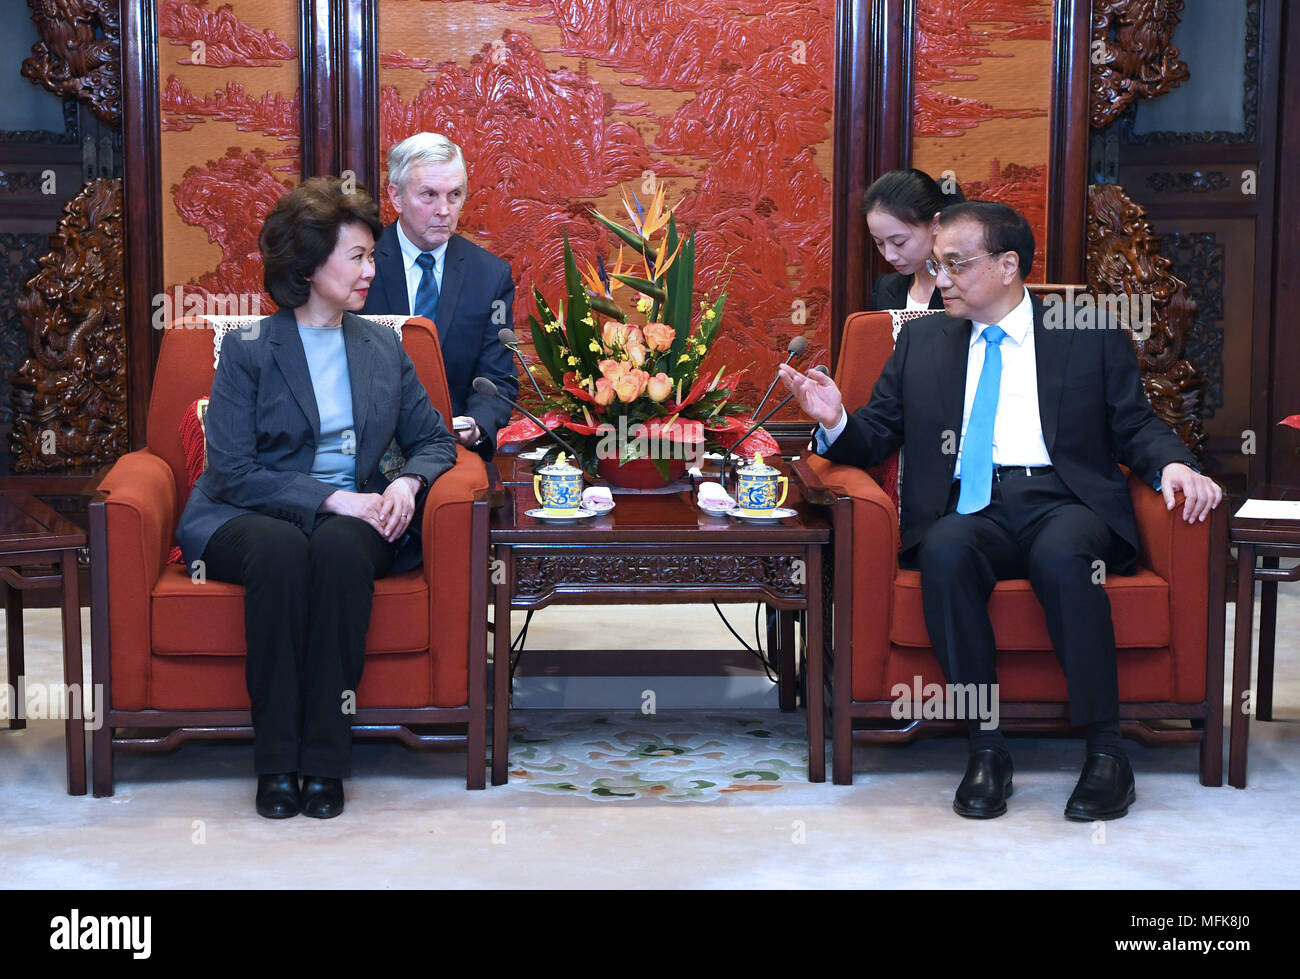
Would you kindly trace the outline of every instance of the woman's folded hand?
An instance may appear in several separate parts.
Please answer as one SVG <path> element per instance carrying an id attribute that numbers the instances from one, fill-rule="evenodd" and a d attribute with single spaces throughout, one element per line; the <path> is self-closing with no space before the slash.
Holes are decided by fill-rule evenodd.
<path id="1" fill-rule="evenodd" d="M 359 493 L 342 490 L 337 490 L 327 497 L 321 507 L 323 512 L 355 517 L 369 523 L 376 531 L 389 540 L 395 539 L 386 534 L 385 526 L 387 513 L 384 496 L 374 493 Z"/>

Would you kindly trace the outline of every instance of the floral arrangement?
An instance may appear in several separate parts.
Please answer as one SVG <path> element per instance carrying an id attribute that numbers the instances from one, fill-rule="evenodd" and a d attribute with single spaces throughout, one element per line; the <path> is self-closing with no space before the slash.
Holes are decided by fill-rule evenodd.
<path id="1" fill-rule="evenodd" d="M 531 373 L 547 375 L 553 392 L 543 395 L 541 419 L 549 428 L 565 428 L 564 437 L 577 448 L 583 469 L 617 482 L 617 471 L 637 460 L 647 460 L 665 481 L 707 451 L 727 451 L 752 420 L 730 401 L 741 371 L 700 371 L 721 326 L 726 297 L 725 283 L 696 304 L 694 286 L 695 233 L 684 241 L 679 237 L 672 208 L 665 207 L 665 187 L 661 185 L 647 207 L 624 192 L 623 202 L 631 227 L 622 226 L 594 210 L 593 215 L 622 241 L 613 269 L 607 269 L 602 256 L 579 272 L 567 235 L 564 240 L 565 300 L 554 312 L 538 288 L 533 288 L 538 315 L 529 317 L 537 361 Z M 533 438 L 543 433 L 534 423 L 512 424 L 505 440 Z M 629 313 L 615 298 L 625 288 L 641 324 L 629 322 Z M 753 447 L 768 452 L 776 443 L 760 431 Z M 631 260 L 624 266 L 624 248 L 632 249 Z"/>

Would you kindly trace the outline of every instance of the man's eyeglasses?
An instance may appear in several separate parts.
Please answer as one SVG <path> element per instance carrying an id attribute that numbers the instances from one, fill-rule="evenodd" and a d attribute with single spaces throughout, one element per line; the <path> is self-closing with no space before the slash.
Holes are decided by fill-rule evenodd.
<path id="1" fill-rule="evenodd" d="M 937 277 L 941 271 L 950 278 L 955 278 L 961 269 L 959 267 L 963 266 L 980 258 L 1003 254 L 1005 251 L 996 251 L 953 262 L 940 263 L 931 258 L 924 261 L 928 273 Z"/>

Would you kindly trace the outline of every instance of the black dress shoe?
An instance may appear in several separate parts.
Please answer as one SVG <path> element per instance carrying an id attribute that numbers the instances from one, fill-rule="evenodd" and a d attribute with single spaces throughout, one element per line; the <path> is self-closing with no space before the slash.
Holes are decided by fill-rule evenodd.
<path id="1" fill-rule="evenodd" d="M 344 806 L 344 797 L 342 779 L 306 775 L 303 780 L 301 810 L 306 816 L 322 819 L 332 818 L 342 813 Z"/>
<path id="2" fill-rule="evenodd" d="M 1100 752 L 1088 754 L 1079 780 L 1065 807 L 1065 818 L 1080 821 L 1107 820 L 1123 817 L 1136 799 L 1134 775 L 1128 759 Z"/>
<path id="3" fill-rule="evenodd" d="M 1007 809 L 1006 799 L 1012 795 L 1012 765 L 1008 755 L 998 749 L 987 748 L 974 751 L 970 755 L 965 775 L 956 792 L 953 803 L 954 812 L 964 817 L 980 819 L 993 818 L 1004 814 Z"/>
<path id="4" fill-rule="evenodd" d="M 273 819 L 280 819 L 295 816 L 300 812 L 300 797 L 297 773 L 285 774 L 262 774 L 258 776 L 258 784 L 256 798 L 256 809 L 259 815 Z"/>

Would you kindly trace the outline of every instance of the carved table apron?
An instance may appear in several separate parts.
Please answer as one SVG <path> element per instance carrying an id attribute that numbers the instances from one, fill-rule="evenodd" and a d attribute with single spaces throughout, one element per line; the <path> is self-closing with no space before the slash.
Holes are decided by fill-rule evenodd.
<path id="1" fill-rule="evenodd" d="M 602 605 L 761 602 L 780 610 L 782 707 L 794 706 L 788 681 L 793 665 L 794 612 L 805 611 L 807 654 L 805 662 L 810 781 L 824 781 L 823 548 L 831 540 L 830 525 L 823 515 L 797 498 L 793 480 L 787 505 L 798 515 L 772 524 L 749 523 L 705 513 L 695 505 L 693 487 L 660 494 L 617 494 L 614 510 L 580 522 L 552 522 L 533 519 L 524 512 L 536 507 L 530 465 L 507 454 L 496 459 L 490 538 L 496 560 L 493 565 L 494 636 L 492 784 L 507 782 L 510 697 L 511 609 L 535 609 L 554 604 Z"/>

